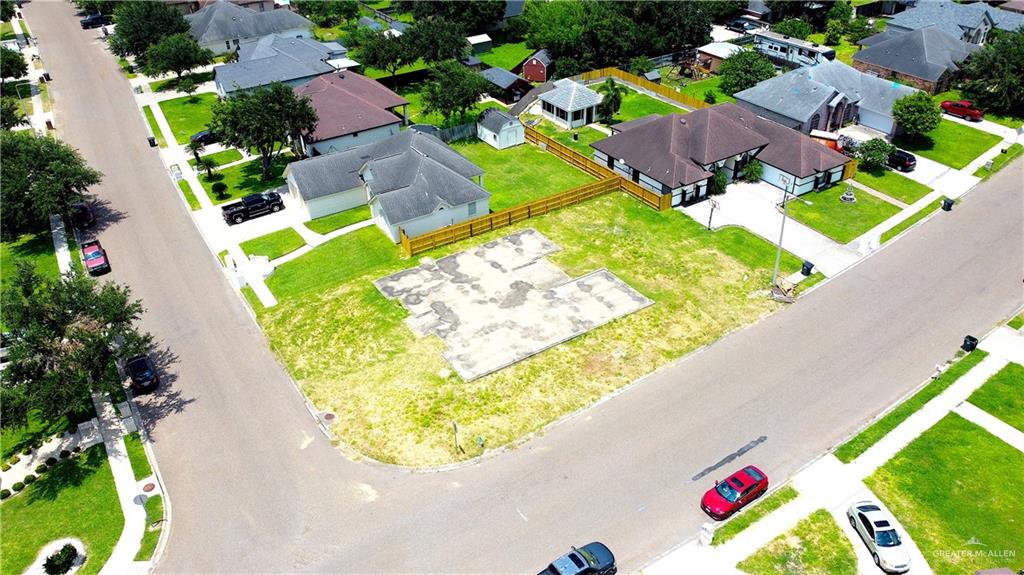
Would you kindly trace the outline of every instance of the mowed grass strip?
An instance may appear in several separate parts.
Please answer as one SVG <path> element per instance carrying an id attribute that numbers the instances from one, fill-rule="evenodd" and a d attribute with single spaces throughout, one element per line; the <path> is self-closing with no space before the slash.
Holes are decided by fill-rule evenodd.
<path id="1" fill-rule="evenodd" d="M 931 192 L 932 188 L 919 183 L 891 170 L 882 169 L 872 172 L 861 170 L 853 177 L 856 181 L 883 194 L 907 204 L 911 204 L 919 200 Z"/>
<path id="2" fill-rule="evenodd" d="M 159 106 L 167 121 L 177 144 L 185 144 L 189 142 L 191 136 L 206 129 L 212 118 L 212 107 L 217 98 L 216 94 L 204 93 L 159 102 Z"/>
<path id="3" fill-rule="evenodd" d="M 161 495 L 156 495 L 148 497 L 144 503 L 144 508 L 146 512 L 146 529 L 143 535 L 139 551 L 135 557 L 135 561 L 147 561 L 151 559 L 158 543 L 162 526 L 161 520 L 164 518 L 164 507 Z"/>
<path id="4" fill-rule="evenodd" d="M 992 377 L 969 397 L 968 401 L 976 406 L 1024 433 L 1024 366 L 1014 363 L 1009 363 Z"/>
<path id="5" fill-rule="evenodd" d="M 306 245 L 305 241 L 297 231 L 289 227 L 241 243 L 240 247 L 246 255 L 265 256 L 272 260 L 292 252 Z"/>
<path id="6" fill-rule="evenodd" d="M 929 216 L 941 207 L 944 197 L 937 200 L 921 209 L 905 220 L 886 231 L 882 234 L 880 240 L 883 244 L 895 237 L 918 222 Z"/>
<path id="7" fill-rule="evenodd" d="M 404 260 L 398 248 L 373 226 L 330 240 L 276 269 L 266 282 L 280 303 L 264 309 L 250 292 L 246 293 L 272 346 L 316 406 L 339 415 L 334 430 L 340 441 L 377 460 L 412 466 L 439 465 L 478 456 L 482 451 L 474 441 L 463 441 L 464 452 L 456 452 L 451 441 L 451 421 L 457 421 L 463 438 L 483 437 L 488 449 L 504 445 L 596 400 L 664 364 L 770 313 L 780 305 L 765 297 L 776 253 L 773 245 L 737 227 L 713 232 L 676 212 L 656 212 L 627 195 L 617 192 Z M 535 228 L 563 248 L 549 259 L 574 278 L 604 267 L 657 303 L 488 376 L 467 383 L 452 373 L 442 354 L 444 347 L 438 337 L 417 338 L 404 322 L 407 312 L 400 303 L 385 298 L 371 282 L 386 275 L 418 265 L 420 257 L 440 258 L 525 228 Z M 800 268 L 800 260 L 786 253 L 781 267 L 788 273 Z"/>
<path id="8" fill-rule="evenodd" d="M 728 541 L 754 523 L 791 501 L 798 497 L 798 492 L 789 484 L 762 499 L 753 506 L 747 508 L 734 518 L 730 520 L 714 532 L 713 545 L 720 545 Z"/>
<path id="9" fill-rule="evenodd" d="M 127 454 L 137 481 L 141 480 L 152 475 L 153 473 L 140 436 L 139 432 L 134 432 L 124 436 Z"/>
<path id="10" fill-rule="evenodd" d="M 1002 169 L 1006 165 L 1024 153 L 1024 145 L 1018 143 L 1014 143 L 1006 149 L 1006 152 L 998 155 L 992 160 L 992 168 L 990 169 L 985 166 L 980 167 L 973 175 L 983 179 L 986 179 L 996 172 Z"/>
<path id="11" fill-rule="evenodd" d="M 846 244 L 900 211 L 899 207 L 861 190 L 854 189 L 856 203 L 845 203 L 839 200 L 849 184 L 841 182 L 822 191 L 808 193 L 788 202 L 788 210 L 789 216 L 842 244 Z"/>
<path id="12" fill-rule="evenodd" d="M 167 146 L 164 136 L 157 123 L 152 109 L 150 105 L 147 105 L 142 108 L 151 132 L 155 138 L 160 148 L 166 148 Z"/>
<path id="13" fill-rule="evenodd" d="M 0 547 L 3 557 L 3 572 L 12 574 L 21 573 L 31 564 L 43 546 L 56 539 L 75 536 L 86 546 L 86 560 L 77 574 L 88 575 L 97 574 L 110 556 L 123 528 L 124 520 L 104 445 L 100 444 L 87 449 L 77 456 L 59 463 L 19 494 L 3 502 L 2 509 L 3 520 Z"/>
<path id="14" fill-rule="evenodd" d="M 1007 324 L 1011 329 L 1020 330 L 1024 325 L 1024 314 L 1019 314 L 1010 320 Z"/>
<path id="15" fill-rule="evenodd" d="M 982 428 L 950 412 L 933 427 L 926 431 L 864 481 L 900 521 L 937 575 L 961 575 L 995 567 L 1007 566 L 1016 569 L 1023 567 L 1024 535 L 1024 498 L 1019 497 L 1020 472 L 1024 467 L 1024 453 L 1005 443 Z M 967 545 L 968 541 L 979 541 L 983 546 Z M 994 557 L 990 552 L 1004 555 Z M 1004 553 L 1015 553 L 1012 558 Z"/>
<path id="16" fill-rule="evenodd" d="M 835 456 L 845 463 L 849 463 L 880 440 L 928 402 L 950 386 L 989 355 L 980 349 L 975 350 L 948 367 L 937 379 L 933 380 L 912 396 L 835 450 Z"/>
<path id="17" fill-rule="evenodd" d="M 243 157 L 242 153 L 237 149 L 233 148 L 229 148 L 224 150 L 210 154 L 199 156 L 202 158 L 207 158 L 214 161 L 218 167 L 220 166 L 241 160 Z M 196 168 L 196 162 L 193 156 L 188 162 L 191 167 Z"/>
<path id="18" fill-rule="evenodd" d="M 999 136 L 944 119 L 935 130 L 916 138 L 901 136 L 894 138 L 893 143 L 898 147 L 957 169 L 964 168 L 983 153 L 1002 141 Z"/>
<path id="19" fill-rule="evenodd" d="M 775 538 L 767 545 L 737 564 L 737 568 L 752 575 L 816 575 L 857 573 L 857 560 L 851 542 L 828 511 L 819 509 L 800 521 L 792 530 Z"/>
<path id="20" fill-rule="evenodd" d="M 484 170 L 483 187 L 491 193 L 490 210 L 497 211 L 568 190 L 594 181 L 593 177 L 534 145 L 526 143 L 499 151 L 485 142 L 474 139 L 450 143 L 453 149 Z"/>
<path id="21" fill-rule="evenodd" d="M 182 179 L 178 181 L 178 186 L 191 210 L 197 210 L 201 208 L 201 206 L 188 181 Z"/>
<path id="22" fill-rule="evenodd" d="M 364 205 L 326 216 L 318 218 L 305 222 L 305 226 L 312 231 L 321 234 L 326 234 L 353 224 L 370 219 L 371 215 L 369 206 Z"/>
<path id="23" fill-rule="evenodd" d="M 545 135 L 554 139 L 560 143 L 589 158 L 593 156 L 594 149 L 589 144 L 610 137 L 605 133 L 588 126 L 571 130 L 564 130 L 547 121 L 543 121 L 537 125 L 533 127 Z M 576 139 L 572 138 L 575 133 Z"/>

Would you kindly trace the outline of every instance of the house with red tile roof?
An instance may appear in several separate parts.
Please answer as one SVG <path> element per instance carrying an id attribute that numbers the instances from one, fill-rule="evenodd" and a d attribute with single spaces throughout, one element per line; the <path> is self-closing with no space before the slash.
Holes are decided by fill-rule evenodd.
<path id="1" fill-rule="evenodd" d="M 381 140 L 397 134 L 402 123 L 408 123 L 407 111 L 408 101 L 376 81 L 351 71 L 343 71 L 318 76 L 307 83 L 293 89 L 297 95 L 309 97 L 318 115 L 318 122 L 313 132 L 301 137 L 301 146 L 306 156 L 311 157 L 338 152 Z"/>

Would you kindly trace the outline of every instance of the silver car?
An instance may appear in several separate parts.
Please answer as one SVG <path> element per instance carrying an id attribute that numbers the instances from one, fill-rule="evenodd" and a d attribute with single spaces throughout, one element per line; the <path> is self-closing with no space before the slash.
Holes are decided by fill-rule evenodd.
<path id="1" fill-rule="evenodd" d="M 887 573 L 906 573 L 910 567 L 910 559 L 909 554 L 894 526 L 894 521 L 875 501 L 862 501 L 852 504 L 846 513 L 853 529 L 858 533 L 872 555 L 875 564 Z"/>

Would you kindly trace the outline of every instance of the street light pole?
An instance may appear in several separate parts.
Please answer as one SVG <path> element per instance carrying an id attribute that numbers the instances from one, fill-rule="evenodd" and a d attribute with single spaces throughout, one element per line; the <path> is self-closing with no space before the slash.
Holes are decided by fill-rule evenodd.
<path id="1" fill-rule="evenodd" d="M 773 288 L 777 286 L 777 281 L 781 258 L 783 237 L 785 224 L 788 217 L 788 207 L 789 179 L 781 175 L 780 180 L 783 185 L 784 194 L 783 201 L 783 217 L 781 225 L 776 258 L 774 268 L 772 279 L 772 284 Z"/>

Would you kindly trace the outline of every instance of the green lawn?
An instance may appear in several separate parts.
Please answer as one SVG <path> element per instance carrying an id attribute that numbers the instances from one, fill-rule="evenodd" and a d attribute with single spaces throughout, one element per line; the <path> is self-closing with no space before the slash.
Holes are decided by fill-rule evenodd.
<path id="1" fill-rule="evenodd" d="M 934 202 L 923 208 L 908 218 L 882 234 L 880 239 L 883 244 L 887 242 L 940 208 L 942 204 L 943 198 L 939 198 Z"/>
<path id="2" fill-rule="evenodd" d="M 217 166 L 221 166 L 230 163 L 241 160 L 243 157 L 242 153 L 238 150 L 234 148 L 229 148 L 218 152 L 199 156 L 202 158 L 208 158 L 216 162 Z M 194 156 L 189 161 L 189 165 L 194 168 L 196 167 L 196 162 Z"/>
<path id="3" fill-rule="evenodd" d="M 986 179 L 996 172 L 1000 170 L 1011 161 L 1024 154 L 1024 144 L 1015 143 L 1007 148 L 1007 152 L 997 155 L 993 160 L 993 165 L 991 170 L 984 166 L 980 167 L 973 175 L 983 179 Z"/>
<path id="4" fill-rule="evenodd" d="M 1014 129 L 1024 126 L 1024 118 L 1005 116 L 987 112 L 984 119 Z M 933 101 L 939 106 L 942 101 L 949 100 L 955 101 L 969 99 L 962 93 L 955 89 L 933 95 Z"/>
<path id="5" fill-rule="evenodd" d="M 751 525 L 787 503 L 797 498 L 798 492 L 790 485 L 786 485 L 752 506 L 747 508 L 734 518 L 715 530 L 713 540 L 713 545 L 720 545 L 731 539 Z"/>
<path id="6" fill-rule="evenodd" d="M 893 139 L 893 143 L 900 148 L 920 155 L 956 169 L 962 168 L 1001 141 L 999 136 L 947 120 L 943 118 L 938 128 L 927 134 L 915 139 L 899 136 Z"/>
<path id="7" fill-rule="evenodd" d="M 177 89 L 178 85 L 178 80 L 175 76 L 169 79 L 157 81 L 150 83 L 150 87 L 151 91 L 155 92 L 172 91 Z M 201 72 L 203 73 L 187 74 L 182 77 L 182 79 L 191 77 L 197 85 L 213 80 L 213 71 Z"/>
<path id="8" fill-rule="evenodd" d="M 858 182 L 890 197 L 908 204 L 915 203 L 933 190 L 892 170 L 882 169 L 872 172 L 862 170 L 858 171 L 854 179 Z"/>
<path id="9" fill-rule="evenodd" d="M 831 46 L 836 52 L 836 59 L 851 66 L 853 65 L 853 56 L 858 50 L 859 46 L 855 44 L 851 44 L 848 39 L 844 35 L 841 39 L 838 45 Z M 825 33 L 815 33 L 808 36 L 807 40 L 821 45 L 825 45 Z"/>
<path id="10" fill-rule="evenodd" d="M 0 40 L 11 40 L 16 39 L 16 35 L 13 28 L 13 24 L 9 21 L 0 22 Z"/>
<path id="11" fill-rule="evenodd" d="M 347 44 L 354 28 L 352 24 L 344 23 L 339 25 L 331 27 L 323 27 L 314 25 L 313 34 L 316 39 L 323 42 L 334 41 L 340 41 L 343 45 Z"/>
<path id="12" fill-rule="evenodd" d="M 275 159 L 272 169 L 273 178 L 269 180 L 262 180 L 262 166 L 260 158 L 215 171 L 211 180 L 205 173 L 199 176 L 201 184 L 213 203 L 218 204 L 236 200 L 246 195 L 263 191 L 285 185 L 283 174 L 285 166 L 296 158 L 290 155 L 283 155 Z M 228 187 L 223 198 L 218 198 L 212 191 L 212 184 L 218 181 L 224 182 Z"/>
<path id="13" fill-rule="evenodd" d="M 386 275 L 417 265 L 420 258 L 402 259 L 398 247 L 372 226 L 329 241 L 278 267 L 266 281 L 279 305 L 264 309 L 248 290 L 247 296 L 275 352 L 317 408 L 339 414 L 334 430 L 340 441 L 375 459 L 406 465 L 437 465 L 470 458 L 482 453 L 476 442 L 464 441 L 464 453 L 452 450 L 451 421 L 457 421 L 464 438 L 483 437 L 489 449 L 504 445 L 592 402 L 645 374 L 780 307 L 762 294 L 770 280 L 776 252 L 772 244 L 736 227 L 714 232 L 674 211 L 655 212 L 628 195 L 616 192 L 423 254 L 437 259 L 528 227 L 537 229 L 563 248 L 548 259 L 574 277 L 605 267 L 657 303 L 653 306 L 610 323 L 510 367 L 470 382 L 439 374 L 449 366 L 442 356 L 443 344 L 437 337 L 417 338 L 404 322 L 407 313 L 400 303 L 384 298 L 371 282 Z M 787 253 L 782 263 L 786 274 L 800 268 L 800 261 Z"/>
<path id="14" fill-rule="evenodd" d="M 475 140 L 470 141 L 452 142 L 451 147 L 484 170 L 483 187 L 492 194 L 490 201 L 490 210 L 496 211 L 555 194 L 593 181 L 592 177 L 540 148 L 528 143 L 499 151 L 483 141 Z"/>
<path id="15" fill-rule="evenodd" d="M 32 92 L 33 88 L 32 83 L 28 80 L 19 80 L 17 81 L 9 81 L 4 84 L 2 88 L 2 95 L 6 97 L 11 97 L 18 101 L 20 112 L 27 116 L 33 115 Z"/>
<path id="16" fill-rule="evenodd" d="M 24 260 L 31 262 L 39 274 L 49 277 L 58 277 L 59 273 L 52 237 L 49 230 L 33 233 L 25 233 L 16 240 L 0 242 L 0 288 L 5 287 L 16 272 L 15 261 Z"/>
<path id="17" fill-rule="evenodd" d="M 194 193 L 188 181 L 182 179 L 178 181 L 178 185 L 191 210 L 197 210 L 202 207 Z"/>
<path id="18" fill-rule="evenodd" d="M 399 90 L 399 94 L 408 101 L 408 113 L 410 124 L 428 124 L 442 126 L 446 125 L 441 114 L 436 112 L 428 114 L 424 111 L 425 105 L 423 101 L 423 84 L 418 83 L 409 85 Z M 487 108 L 498 108 L 507 111 L 506 107 L 495 101 L 486 101 L 479 103 L 471 110 L 467 114 L 465 121 L 475 121 L 476 117 Z M 463 123 L 458 117 L 452 117 L 447 124 L 456 125 Z"/>
<path id="19" fill-rule="evenodd" d="M 50 112 L 52 108 L 52 100 L 49 94 L 48 83 L 40 83 L 38 86 L 41 103 L 43 112 Z"/>
<path id="20" fill-rule="evenodd" d="M 140 548 L 135 557 L 135 561 L 147 561 L 151 559 L 158 543 L 162 527 L 162 523 L 158 523 L 164 518 L 164 508 L 161 495 L 154 495 L 146 499 L 144 506 L 146 513 L 146 529 L 142 539 Z M 152 525 L 157 524 L 155 528 Z"/>
<path id="21" fill-rule="evenodd" d="M 321 234 L 326 234 L 336 230 L 358 222 L 370 219 L 371 215 L 369 206 L 359 206 L 354 208 L 305 222 L 305 226 L 312 231 Z"/>
<path id="22" fill-rule="evenodd" d="M 155 119 L 155 117 L 150 105 L 145 105 L 143 109 L 147 122 L 151 131 L 157 142 L 159 147 L 163 148 L 167 147 L 166 141 Z"/>
<path id="23" fill-rule="evenodd" d="M 968 401 L 987 412 L 1024 433 L 1024 366 L 1014 363 L 1010 363 L 999 371 L 969 397 Z"/>
<path id="24" fill-rule="evenodd" d="M 712 76 L 712 77 L 694 82 L 689 82 L 681 86 L 680 92 L 698 100 L 704 101 L 705 94 L 708 90 L 712 90 L 716 97 L 716 103 L 729 102 L 735 103 L 735 99 L 731 96 L 721 91 L 720 86 L 721 76 Z"/>
<path id="25" fill-rule="evenodd" d="M 272 260 L 287 254 L 304 246 L 305 242 L 299 233 L 291 228 L 286 228 L 241 243 L 240 247 L 246 255 L 266 256 Z"/>
<path id="26" fill-rule="evenodd" d="M 1020 330 L 1024 325 L 1024 312 L 1012 318 L 1007 324 L 1011 328 L 1016 330 Z"/>
<path id="27" fill-rule="evenodd" d="M 216 94 L 204 93 L 159 102 L 160 107 L 171 129 L 177 144 L 187 144 L 192 135 L 205 129 L 212 118 L 212 107 L 217 98 Z"/>
<path id="28" fill-rule="evenodd" d="M 79 455 L 61 463 L 40 476 L 39 480 L 25 488 L 23 492 L 3 502 L 0 547 L 3 557 L 3 572 L 12 574 L 21 573 L 32 563 L 41 548 L 52 540 L 72 536 L 82 540 L 86 548 L 86 561 L 78 573 L 82 575 L 91 575 L 99 572 L 110 555 L 122 531 L 124 521 L 104 446 L 100 444 L 87 449 Z"/>
<path id="29" fill-rule="evenodd" d="M 479 55 L 479 58 L 485 63 L 492 67 L 498 67 L 510 70 L 527 59 L 534 51 L 526 46 L 525 42 L 503 44 L 493 47 L 490 52 Z"/>
<path id="30" fill-rule="evenodd" d="M 364 75 L 370 78 L 376 79 L 380 81 L 386 86 L 392 88 L 391 79 L 391 74 L 386 71 L 367 66 L 364 69 Z M 414 63 L 403 67 L 396 71 L 396 76 L 415 71 L 426 69 L 427 65 L 421 58 Z"/>
<path id="31" fill-rule="evenodd" d="M 615 115 L 612 124 L 633 120 L 653 114 L 666 115 L 674 113 L 687 113 L 687 110 L 681 108 L 645 94 L 635 91 L 619 83 L 626 88 L 619 111 Z M 591 86 L 594 90 L 598 86 Z"/>
<path id="32" fill-rule="evenodd" d="M 543 121 L 533 127 L 542 133 L 554 139 L 562 144 L 591 159 L 594 151 L 589 144 L 610 137 L 606 134 L 591 127 L 586 126 L 572 130 L 565 130 L 548 121 Z M 573 134 L 577 134 L 579 139 L 573 140 Z"/>
<path id="33" fill-rule="evenodd" d="M 118 63 L 122 71 L 128 79 L 133 79 L 138 76 L 134 71 L 134 67 L 127 59 L 123 58 L 119 58 Z"/>
<path id="34" fill-rule="evenodd" d="M 808 193 L 788 202 L 788 212 L 790 216 L 842 244 L 846 244 L 901 210 L 897 206 L 855 188 L 856 202 L 851 204 L 841 202 L 839 198 L 846 190 L 848 184 L 843 181 L 829 188 L 818 192 Z M 810 206 L 804 201 L 811 202 Z"/>
<path id="35" fill-rule="evenodd" d="M 737 564 L 737 568 L 753 575 L 820 575 L 857 573 L 857 560 L 851 542 L 828 511 L 819 509 L 800 521 L 792 530 L 775 538 L 767 545 Z"/>
<path id="36" fill-rule="evenodd" d="M 7 462 L 14 456 L 20 454 L 26 447 L 31 445 L 38 440 L 43 440 L 68 429 L 69 421 L 67 417 L 63 417 L 51 422 L 44 421 L 36 410 L 28 415 L 28 424 L 20 426 L 5 425 L 0 431 L 0 446 L 2 446 L 2 454 L 0 460 Z"/>
<path id="37" fill-rule="evenodd" d="M 911 397 L 893 409 L 835 450 L 835 456 L 845 463 L 849 463 L 863 453 L 909 417 L 915 413 L 929 401 L 938 395 L 985 358 L 988 354 L 979 348 L 947 367 L 940 377 L 930 382 Z"/>
<path id="38" fill-rule="evenodd" d="M 139 481 L 154 474 L 153 473 L 140 436 L 139 432 L 134 432 L 124 436 L 125 443 L 128 457 L 130 461 L 136 480 Z"/>
<path id="39" fill-rule="evenodd" d="M 1020 472 L 1024 467 L 1024 454 L 979 427 L 951 412 L 864 481 L 900 520 L 936 575 L 961 575 L 983 569 L 1008 567 L 1015 571 L 1024 567 L 1024 498 L 1016 496 L 1021 492 Z M 970 545 L 975 540 L 981 545 Z"/>

